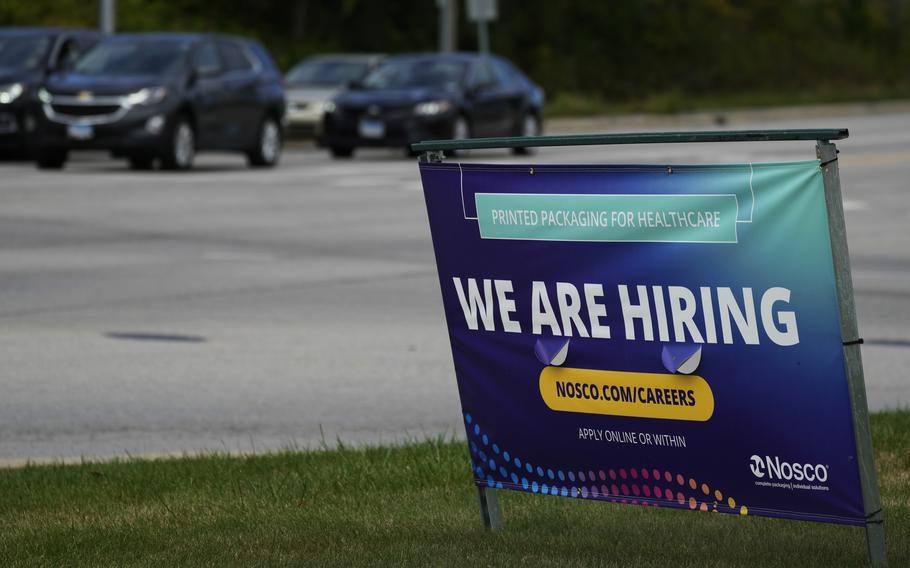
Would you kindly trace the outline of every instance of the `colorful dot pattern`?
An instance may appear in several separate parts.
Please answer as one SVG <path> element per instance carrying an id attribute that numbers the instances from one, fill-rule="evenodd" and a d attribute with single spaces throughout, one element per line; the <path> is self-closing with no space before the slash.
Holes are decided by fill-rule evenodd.
<path id="1" fill-rule="evenodd" d="M 645 506 L 668 506 L 706 512 L 722 512 L 747 515 L 749 509 L 718 489 L 683 474 L 655 468 L 582 469 L 556 469 L 524 460 L 491 440 L 471 414 L 467 413 L 465 419 L 475 483 L 498 489 L 506 488 L 556 496 L 603 500 L 612 502 Z"/>

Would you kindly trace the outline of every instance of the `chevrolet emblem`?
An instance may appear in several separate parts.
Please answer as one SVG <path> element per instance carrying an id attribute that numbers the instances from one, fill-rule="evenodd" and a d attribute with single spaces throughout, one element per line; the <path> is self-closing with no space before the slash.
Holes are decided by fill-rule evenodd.
<path id="1" fill-rule="evenodd" d="M 88 91 L 81 91 L 77 94 L 77 98 L 79 101 L 83 101 L 85 102 L 93 100 L 93 96 L 92 92 Z"/>

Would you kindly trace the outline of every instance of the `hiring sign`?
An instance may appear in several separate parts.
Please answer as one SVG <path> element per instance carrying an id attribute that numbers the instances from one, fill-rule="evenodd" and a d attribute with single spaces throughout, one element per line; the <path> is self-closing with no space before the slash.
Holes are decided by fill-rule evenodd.
<path id="1" fill-rule="evenodd" d="M 818 160 L 800 162 L 701 166 L 635 166 L 500 165 L 424 162 L 420 166 L 475 482 L 482 487 L 639 505 L 814 520 L 859 525 L 866 523 L 848 388 L 822 171 Z"/>

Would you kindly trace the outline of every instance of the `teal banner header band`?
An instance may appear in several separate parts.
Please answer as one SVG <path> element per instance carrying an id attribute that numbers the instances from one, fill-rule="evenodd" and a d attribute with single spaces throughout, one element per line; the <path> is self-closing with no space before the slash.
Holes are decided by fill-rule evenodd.
<path id="1" fill-rule="evenodd" d="M 737 224 L 738 203 L 735 195 L 704 195 L 682 194 L 669 195 L 551 194 L 504 194 L 478 193 L 474 195 L 481 238 L 486 239 L 561 241 L 705 243 L 737 243 Z"/>

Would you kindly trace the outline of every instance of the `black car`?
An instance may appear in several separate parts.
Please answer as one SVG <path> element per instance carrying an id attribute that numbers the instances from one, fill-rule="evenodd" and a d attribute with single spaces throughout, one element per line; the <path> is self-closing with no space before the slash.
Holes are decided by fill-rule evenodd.
<path id="1" fill-rule="evenodd" d="M 349 157 L 359 146 L 395 146 L 407 149 L 410 144 L 419 140 L 499 136 L 538 135 L 542 129 L 543 90 L 507 61 L 497 56 L 468 53 L 438 53 L 393 56 L 388 58 L 378 67 L 344 93 L 338 95 L 326 110 L 322 144 L 328 147 L 335 157 Z"/>
<path id="2" fill-rule="evenodd" d="M 64 68 L 82 53 L 97 43 L 103 37 L 95 31 L 54 28 L 0 28 L 0 155 L 25 155 L 31 144 L 31 136 L 36 126 L 34 112 L 37 90 L 49 73 Z"/>
<path id="3" fill-rule="evenodd" d="M 126 157 L 133 169 L 150 169 L 157 158 L 165 169 L 189 169 L 197 150 L 224 150 L 244 152 L 251 166 L 271 166 L 277 163 L 281 152 L 285 102 L 281 76 L 268 53 L 260 44 L 245 39 L 206 34 L 147 33 L 112 36 L 83 55 L 68 70 L 52 74 L 38 93 L 41 108 L 36 159 L 40 168 L 61 168 L 70 150 L 87 149 L 107 149 L 116 157 Z"/>

